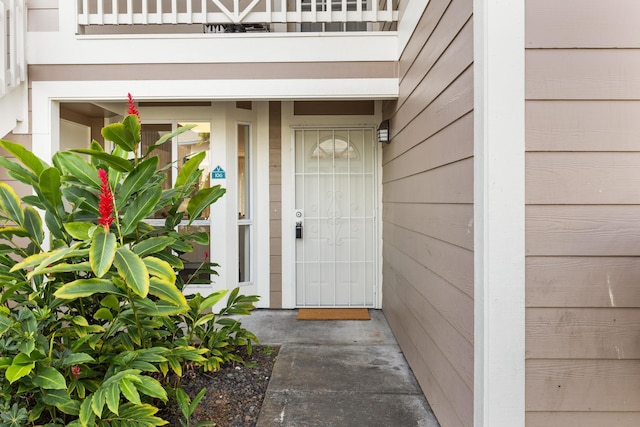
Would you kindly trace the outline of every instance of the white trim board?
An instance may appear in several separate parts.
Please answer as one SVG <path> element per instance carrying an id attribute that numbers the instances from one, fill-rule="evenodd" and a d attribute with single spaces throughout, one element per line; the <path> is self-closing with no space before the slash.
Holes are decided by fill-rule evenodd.
<path id="1" fill-rule="evenodd" d="M 524 0 L 474 0 L 474 149 L 474 343 L 474 427 L 510 426 L 516 427 L 525 426 L 525 248 L 524 244 L 525 192 L 524 157 L 525 153 L 524 110 L 525 95 L 524 88 L 525 67 L 524 54 Z"/>

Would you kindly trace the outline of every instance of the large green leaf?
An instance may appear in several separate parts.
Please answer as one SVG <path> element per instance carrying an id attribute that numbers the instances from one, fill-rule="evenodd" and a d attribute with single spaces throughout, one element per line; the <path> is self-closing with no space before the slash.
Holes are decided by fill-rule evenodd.
<path id="1" fill-rule="evenodd" d="M 149 293 L 165 301 L 177 306 L 187 309 L 188 307 L 186 299 L 182 292 L 176 287 L 174 283 L 155 277 L 151 277 L 150 284 Z"/>
<path id="2" fill-rule="evenodd" d="M 149 188 L 140 194 L 136 198 L 127 208 L 122 220 L 122 235 L 126 235 L 135 230 L 141 220 L 148 217 L 156 210 L 156 206 L 161 197 L 162 191 L 161 187 L 158 185 Z"/>
<path id="3" fill-rule="evenodd" d="M 76 187 L 65 187 L 62 191 L 65 198 L 71 203 L 78 209 L 86 210 L 93 213 L 97 215 L 99 214 L 98 207 L 98 197 L 94 194 L 84 189 Z"/>
<path id="4" fill-rule="evenodd" d="M 148 270 L 151 275 L 159 278 L 171 283 L 175 283 L 176 277 L 176 273 L 168 262 L 152 256 L 147 256 L 143 260 Z"/>
<path id="5" fill-rule="evenodd" d="M 59 263 L 52 266 L 43 268 L 39 268 L 37 272 L 34 271 L 27 274 L 27 278 L 30 279 L 34 276 L 37 275 L 52 274 L 70 272 L 83 272 L 92 271 L 91 264 L 87 261 L 88 262 L 72 263 Z"/>
<path id="6" fill-rule="evenodd" d="M 148 295 L 150 283 L 148 270 L 142 259 L 136 254 L 126 247 L 121 247 L 116 250 L 114 262 L 119 274 L 125 281 L 126 285 L 138 295 L 144 298 Z"/>
<path id="7" fill-rule="evenodd" d="M 142 257 L 148 255 L 154 254 L 163 250 L 167 247 L 175 242 L 174 238 L 166 236 L 160 236 L 156 237 L 152 237 L 142 241 L 133 247 L 133 251 L 137 254 Z"/>
<path id="8" fill-rule="evenodd" d="M 95 167 L 81 157 L 71 152 L 58 152 L 54 155 L 54 159 L 58 162 L 65 172 L 79 180 L 83 183 L 97 189 L 100 189 L 101 183 L 98 173 Z"/>
<path id="9" fill-rule="evenodd" d="M 27 356 L 22 354 L 18 354 L 14 359 L 11 365 L 7 369 L 5 373 L 5 377 L 12 383 L 25 376 L 31 373 L 31 372 L 35 367 L 35 361 L 30 360 Z"/>
<path id="10" fill-rule="evenodd" d="M 81 256 L 85 254 L 86 250 L 79 249 L 82 243 L 78 242 L 69 247 L 64 247 L 48 252 L 48 256 L 42 260 L 40 264 L 35 268 L 33 272 L 37 274 L 43 269 L 53 265 L 59 261 L 67 258 L 77 256 Z"/>
<path id="11" fill-rule="evenodd" d="M 25 184 L 30 185 L 37 184 L 37 176 L 32 172 L 23 167 L 17 163 L 0 156 L 0 165 L 9 171 L 10 176 Z"/>
<path id="12" fill-rule="evenodd" d="M 85 149 L 74 149 L 73 152 L 90 155 L 92 157 L 103 161 L 106 165 L 115 170 L 122 172 L 130 172 L 133 168 L 133 166 L 129 160 L 101 151 Z"/>
<path id="13" fill-rule="evenodd" d="M 159 160 L 158 157 L 152 157 L 142 162 L 126 177 L 116 195 L 118 206 L 124 206 L 129 197 L 133 194 L 142 190 L 149 181 L 155 172 L 157 168 Z"/>
<path id="14" fill-rule="evenodd" d="M 56 167 L 51 167 L 44 170 L 39 177 L 39 188 L 44 198 L 55 208 L 62 203 L 61 180 L 60 172 Z"/>
<path id="15" fill-rule="evenodd" d="M 22 145 L 8 141 L 4 140 L 0 140 L 0 146 L 7 150 L 23 163 L 25 166 L 35 173 L 36 177 L 40 175 L 44 169 L 49 166 L 43 161 L 36 156 L 30 151 L 26 149 Z"/>
<path id="16" fill-rule="evenodd" d="M 140 143 L 141 139 L 141 126 L 139 118 L 136 114 L 129 114 L 124 118 L 122 122 L 126 129 L 129 133 L 133 139 L 134 147 L 135 147 Z"/>
<path id="17" fill-rule="evenodd" d="M 101 132 L 104 138 L 115 143 L 118 146 L 122 148 L 128 152 L 134 152 L 136 148 L 136 142 L 131 134 L 124 124 L 120 123 L 114 123 L 102 128 Z"/>
<path id="18" fill-rule="evenodd" d="M 12 322 L 10 318 L 2 316 L 0 316 L 0 337 L 12 326 Z"/>
<path id="19" fill-rule="evenodd" d="M 91 267 L 95 275 L 100 278 L 109 271 L 114 260 L 117 246 L 116 236 L 110 232 L 106 232 L 103 227 L 98 227 L 94 233 L 90 248 L 89 257 Z"/>
<path id="20" fill-rule="evenodd" d="M 182 167 L 176 179 L 174 187 L 178 187 L 192 182 L 195 180 L 195 176 L 200 174 L 202 172 L 198 172 L 198 168 L 200 164 L 206 156 L 206 152 L 202 151 L 191 157 Z"/>
<path id="21" fill-rule="evenodd" d="M 67 386 L 64 376 L 58 371 L 52 367 L 37 367 L 36 374 L 33 379 L 33 384 L 41 388 L 45 389 L 49 389 L 66 390 Z"/>
<path id="22" fill-rule="evenodd" d="M 187 211 L 189 215 L 189 224 L 196 220 L 203 211 L 218 199 L 223 196 L 226 191 L 227 190 L 218 185 L 211 187 L 202 189 L 194 196 L 189 201 L 187 207 Z"/>
<path id="23" fill-rule="evenodd" d="M 211 308 L 216 304 L 221 301 L 228 292 L 226 289 L 222 289 L 215 292 L 211 294 L 206 298 L 202 301 L 199 307 L 198 313 L 201 314 L 205 311 Z"/>
<path id="24" fill-rule="evenodd" d="M 60 299 L 73 299 L 91 296 L 98 293 L 121 294 L 120 289 L 114 285 L 110 280 L 91 278 L 89 279 L 80 279 L 66 284 L 59 288 L 54 294 L 54 296 Z"/>
<path id="25" fill-rule="evenodd" d="M 20 200 L 15 191 L 7 184 L 3 182 L 0 182 L 0 207 L 5 214 L 18 225 L 22 226 L 24 222 L 24 213 L 22 209 Z"/>
<path id="26" fill-rule="evenodd" d="M 136 404 L 140 405 L 141 403 L 140 396 L 132 379 L 125 377 L 120 380 L 120 390 L 125 398 L 129 401 Z"/>
<path id="27" fill-rule="evenodd" d="M 42 221 L 41 217 L 38 213 L 34 208 L 30 206 L 26 206 L 24 210 L 24 228 L 28 231 L 31 238 L 39 244 L 42 244 L 44 236 L 42 225 Z"/>
<path id="28" fill-rule="evenodd" d="M 90 240 L 90 233 L 91 228 L 95 227 L 95 224 L 90 223 L 86 222 L 68 222 L 64 224 L 64 227 L 67 232 L 74 239 L 82 241 Z"/>

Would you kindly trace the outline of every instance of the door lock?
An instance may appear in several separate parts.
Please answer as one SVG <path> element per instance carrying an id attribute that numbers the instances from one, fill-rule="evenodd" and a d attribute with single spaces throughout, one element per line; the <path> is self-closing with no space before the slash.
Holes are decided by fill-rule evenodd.
<path id="1" fill-rule="evenodd" d="M 296 235 L 296 239 L 302 239 L 303 235 L 303 214 L 302 210 L 296 210 L 295 212 L 296 222 L 295 229 Z"/>

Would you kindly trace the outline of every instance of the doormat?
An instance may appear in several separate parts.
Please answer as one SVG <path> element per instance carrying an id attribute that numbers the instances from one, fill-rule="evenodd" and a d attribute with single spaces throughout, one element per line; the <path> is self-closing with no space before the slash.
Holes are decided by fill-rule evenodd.
<path id="1" fill-rule="evenodd" d="M 300 320 L 370 320 L 369 310 L 365 308 L 299 308 L 297 319 Z"/>

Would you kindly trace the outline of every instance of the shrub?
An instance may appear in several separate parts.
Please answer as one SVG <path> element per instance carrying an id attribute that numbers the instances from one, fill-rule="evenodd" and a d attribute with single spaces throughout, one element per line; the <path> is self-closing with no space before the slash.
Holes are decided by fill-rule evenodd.
<path id="1" fill-rule="evenodd" d="M 223 290 L 206 297 L 183 295 L 184 282 L 179 273 L 184 269 L 182 255 L 193 250 L 193 244 L 208 244 L 208 234 L 191 230 L 190 225 L 204 210 L 226 193 L 220 186 L 198 189 L 196 184 L 203 172 L 199 167 L 206 153 L 198 153 L 183 165 L 172 188 L 162 189 L 167 177 L 153 152 L 157 147 L 191 127 L 183 127 L 152 144 L 145 153 L 139 153 L 141 129 L 137 112 L 130 102 L 130 113 L 122 122 L 105 126 L 101 134 L 116 147 L 108 153 L 94 140 L 89 149 L 57 152 L 51 166 L 17 143 L 1 140 L 0 144 L 14 159 L 0 157 L 0 163 L 11 177 L 33 188 L 33 194 L 20 199 L 10 185 L 0 183 L 0 360 L 0 426 L 38 425 L 59 426 L 155 426 L 167 423 L 155 415 L 160 404 L 176 394 L 163 378 L 171 371 L 180 376 L 186 364 L 213 371 L 226 361 L 234 359 L 233 347 L 245 345 L 250 352 L 255 336 L 225 314 L 248 315 L 258 297 L 240 295 L 237 288 L 228 295 L 226 306 L 216 315 L 210 310 L 227 295 Z M 163 226 L 152 226 L 144 220 L 160 210 L 167 216 Z M 197 273 L 215 274 L 216 264 L 205 261 Z M 180 233 L 176 231 L 178 224 L 185 225 Z"/>

